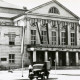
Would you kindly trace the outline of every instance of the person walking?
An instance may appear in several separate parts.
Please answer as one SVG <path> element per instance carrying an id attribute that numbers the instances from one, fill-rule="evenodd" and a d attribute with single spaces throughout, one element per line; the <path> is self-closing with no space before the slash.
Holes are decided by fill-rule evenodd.
<path id="1" fill-rule="evenodd" d="M 32 66 L 30 63 L 29 68 L 29 73 L 32 72 L 33 67 Z"/>

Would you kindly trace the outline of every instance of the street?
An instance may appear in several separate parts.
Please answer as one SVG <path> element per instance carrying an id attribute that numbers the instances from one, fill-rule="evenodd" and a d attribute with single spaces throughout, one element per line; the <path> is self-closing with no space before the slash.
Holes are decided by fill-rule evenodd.
<path id="1" fill-rule="evenodd" d="M 50 71 L 49 79 L 48 80 L 76 80 L 77 79 L 77 80 L 80 80 L 80 70 L 57 70 L 55 71 L 55 70 L 52 70 Z M 13 71 L 13 73 L 7 71 L 0 71 L 0 80 L 29 80 L 29 78 L 28 78 L 28 70 L 25 70 L 23 71 L 23 77 L 22 77 L 22 71 L 21 70 L 15 70 L 15 71 Z M 47 79 L 46 80 L 47 80 Z"/>

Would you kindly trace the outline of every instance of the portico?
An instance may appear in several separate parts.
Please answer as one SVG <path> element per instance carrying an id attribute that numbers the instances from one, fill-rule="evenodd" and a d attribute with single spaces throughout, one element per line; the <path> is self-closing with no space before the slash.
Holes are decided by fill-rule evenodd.
<path id="1" fill-rule="evenodd" d="M 75 52 L 71 51 L 62 51 L 56 50 L 56 51 L 42 50 L 44 51 L 38 50 L 39 51 L 35 50 L 33 52 L 33 62 L 40 61 L 44 62 L 45 61 L 50 61 L 51 65 L 51 66 L 55 66 L 55 58 L 56 60 L 56 65 L 59 66 L 78 66 L 79 64 L 79 52 L 73 51 Z"/>

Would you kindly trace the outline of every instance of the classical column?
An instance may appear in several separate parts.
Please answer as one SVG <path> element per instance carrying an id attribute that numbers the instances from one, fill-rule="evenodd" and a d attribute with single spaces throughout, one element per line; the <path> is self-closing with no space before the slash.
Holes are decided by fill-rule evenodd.
<path id="1" fill-rule="evenodd" d="M 70 24 L 69 22 L 67 27 L 68 29 L 68 45 L 71 45 L 70 38 Z"/>
<path id="2" fill-rule="evenodd" d="M 66 65 L 69 66 L 69 52 L 66 52 Z"/>
<path id="3" fill-rule="evenodd" d="M 49 52 L 45 51 L 45 61 L 48 61 L 48 53 Z"/>
<path id="4" fill-rule="evenodd" d="M 27 26 L 25 34 L 26 38 L 25 36 L 25 41 L 28 41 L 25 43 L 30 44 L 31 42 L 31 34 L 30 30 L 31 32 L 30 27 L 30 19 L 32 18 L 28 17 L 27 18 Z"/>
<path id="5" fill-rule="evenodd" d="M 80 64 L 79 63 L 79 57 L 78 59 L 79 55 L 78 57 L 78 52 L 76 52 L 76 65 Z"/>
<path id="6" fill-rule="evenodd" d="M 33 51 L 33 62 L 36 62 L 36 51 Z"/>
<path id="7" fill-rule="evenodd" d="M 56 64 L 58 67 L 59 63 L 59 58 L 58 51 L 56 51 L 56 56 L 55 54 L 56 60 Z"/>

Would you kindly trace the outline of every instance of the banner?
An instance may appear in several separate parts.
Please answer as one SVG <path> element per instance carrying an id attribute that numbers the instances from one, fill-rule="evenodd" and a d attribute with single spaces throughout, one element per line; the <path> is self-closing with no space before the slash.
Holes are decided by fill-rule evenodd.
<path id="1" fill-rule="evenodd" d="M 65 40 L 66 44 L 64 45 L 68 45 L 68 27 L 69 26 L 65 25 Z"/>
<path id="2" fill-rule="evenodd" d="M 22 28 L 22 36 L 21 47 L 21 54 L 25 53 L 24 52 L 24 39 L 25 29 L 23 25 Z"/>
<path id="3" fill-rule="evenodd" d="M 39 29 L 37 21 L 36 23 L 39 35 L 41 45 L 42 44 L 42 40 L 41 35 Z"/>
<path id="4" fill-rule="evenodd" d="M 48 23 L 46 23 L 46 25 L 47 37 L 48 45 L 49 43 L 49 32 L 48 27 Z"/>

